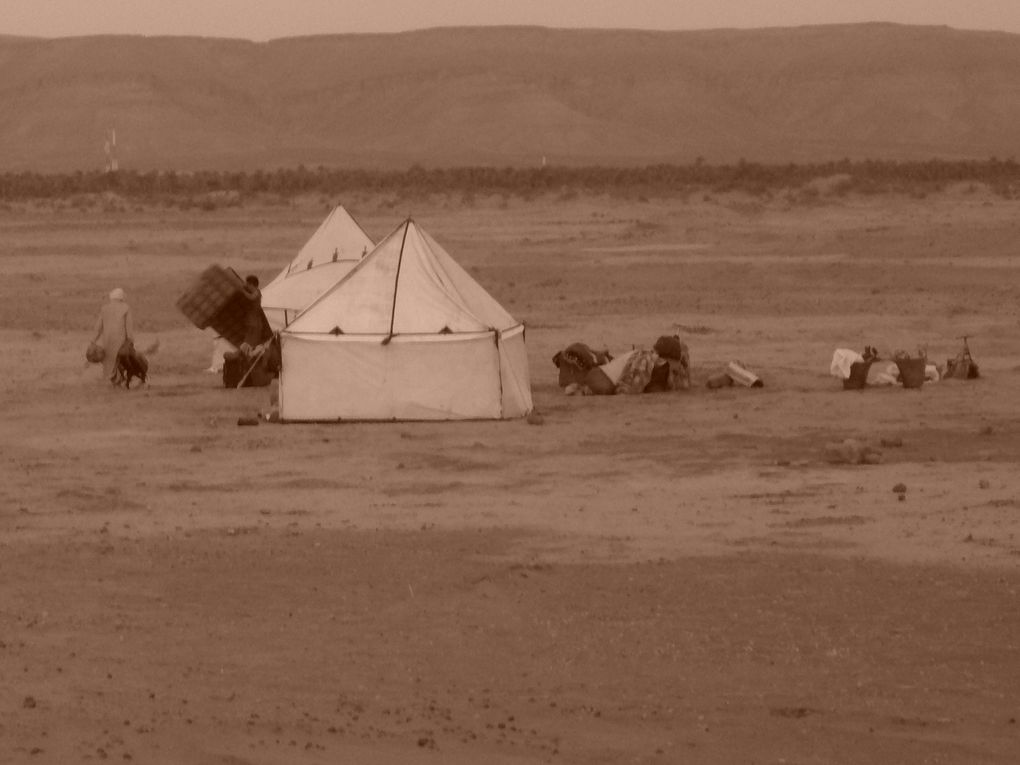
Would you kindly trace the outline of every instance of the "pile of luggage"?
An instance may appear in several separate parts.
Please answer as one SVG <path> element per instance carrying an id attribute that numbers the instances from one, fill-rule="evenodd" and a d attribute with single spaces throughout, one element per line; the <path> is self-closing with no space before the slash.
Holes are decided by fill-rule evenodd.
<path id="1" fill-rule="evenodd" d="M 651 350 L 636 348 L 614 357 L 607 350 L 595 351 L 582 342 L 574 343 L 553 356 L 553 362 L 559 370 L 559 384 L 567 395 L 606 395 L 623 394 L 627 395 L 689 389 L 691 382 L 689 348 L 676 336 L 661 336 Z"/>
<path id="2" fill-rule="evenodd" d="M 924 383 L 950 379 L 971 380 L 979 377 L 979 368 L 972 356 L 965 335 L 963 347 L 956 357 L 948 359 L 942 369 L 929 361 L 926 348 L 919 348 L 915 356 L 903 351 L 895 351 L 890 358 L 882 358 L 874 346 L 866 346 L 863 354 L 850 349 L 840 348 L 835 350 L 830 366 L 830 373 L 835 377 L 842 379 L 844 389 L 853 390 L 876 386 L 899 384 L 906 388 L 920 388 Z"/>

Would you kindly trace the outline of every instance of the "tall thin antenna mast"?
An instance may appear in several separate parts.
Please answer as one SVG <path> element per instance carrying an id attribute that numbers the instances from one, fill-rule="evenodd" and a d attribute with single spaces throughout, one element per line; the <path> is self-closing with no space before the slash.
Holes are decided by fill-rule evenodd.
<path id="1" fill-rule="evenodd" d="M 105 168 L 106 172 L 114 172 L 118 170 L 118 162 L 116 154 L 116 135 L 115 128 L 110 128 L 107 133 L 106 140 L 104 146 L 106 157 L 106 164 Z"/>

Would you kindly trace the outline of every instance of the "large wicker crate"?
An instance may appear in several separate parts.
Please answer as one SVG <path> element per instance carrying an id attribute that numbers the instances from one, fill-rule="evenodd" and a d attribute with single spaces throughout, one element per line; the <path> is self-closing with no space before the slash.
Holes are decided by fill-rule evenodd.
<path id="1" fill-rule="evenodd" d="M 199 329 L 210 328 L 237 347 L 245 341 L 248 314 L 251 309 L 251 302 L 244 292 L 244 284 L 238 275 L 231 269 L 215 265 L 206 269 L 176 302 L 178 309 Z M 262 342 L 271 335 L 268 322 L 263 319 L 264 327 Z"/>
<path id="2" fill-rule="evenodd" d="M 188 289 L 176 302 L 178 309 L 201 330 L 209 327 L 214 318 L 230 301 L 237 294 L 243 292 L 244 285 L 239 276 L 232 270 L 215 265 L 208 268 L 190 285 Z"/>

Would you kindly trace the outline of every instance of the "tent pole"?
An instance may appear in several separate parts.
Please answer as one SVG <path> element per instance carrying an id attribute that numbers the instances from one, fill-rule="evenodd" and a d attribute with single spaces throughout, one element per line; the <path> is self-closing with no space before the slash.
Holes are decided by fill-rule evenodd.
<path id="1" fill-rule="evenodd" d="M 393 298 L 391 308 L 391 315 L 389 331 L 387 342 L 393 337 L 397 296 L 404 248 L 411 219 L 409 217 L 405 222 L 405 226 L 398 257 L 398 262 L 394 284 Z"/>
<path id="2" fill-rule="evenodd" d="M 497 377 L 499 385 L 500 405 L 500 417 L 502 420 L 504 413 L 504 392 L 502 376 L 502 364 L 500 344 L 500 334 L 499 330 L 494 328 L 493 331 L 497 356 L 496 360 L 497 366 Z"/>

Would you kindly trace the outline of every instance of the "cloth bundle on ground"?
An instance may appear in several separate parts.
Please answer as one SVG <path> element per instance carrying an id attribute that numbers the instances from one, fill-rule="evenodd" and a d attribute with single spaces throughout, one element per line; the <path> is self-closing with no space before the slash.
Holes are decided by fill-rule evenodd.
<path id="1" fill-rule="evenodd" d="M 866 385 L 876 386 L 889 385 L 896 385 L 899 381 L 899 370 L 896 363 L 888 360 L 875 359 L 871 361 L 866 373 Z"/>
<path id="2" fill-rule="evenodd" d="M 675 390 L 688 389 L 690 385 L 691 372 L 690 363 L 690 354 L 688 346 L 680 340 L 678 336 L 661 336 L 652 348 L 660 358 L 666 361 L 669 370 L 664 390 Z"/>
<path id="3" fill-rule="evenodd" d="M 575 342 L 553 355 L 552 361 L 559 371 L 559 387 L 565 387 L 572 383 L 585 384 L 585 378 L 592 369 L 614 359 L 607 350 L 596 352 L 584 343 Z"/>
<path id="4" fill-rule="evenodd" d="M 628 395 L 644 393 L 646 387 L 651 383 L 658 359 L 657 354 L 653 351 L 637 349 L 630 352 L 621 370 L 618 378 L 615 382 L 615 393 Z"/>
<path id="5" fill-rule="evenodd" d="M 871 346 L 866 346 L 864 354 L 859 353 L 851 349 L 839 348 L 835 350 L 830 365 L 830 373 L 831 375 L 844 380 L 849 378 L 851 374 L 851 368 L 854 363 L 870 363 L 878 358 L 877 351 Z"/>
<path id="6" fill-rule="evenodd" d="M 736 385 L 759 388 L 764 387 L 764 383 L 759 376 L 748 368 L 742 361 L 731 361 L 727 365 L 725 370 L 709 377 L 706 383 L 706 387 L 714 389 Z"/>
<path id="7" fill-rule="evenodd" d="M 898 352 L 893 360 L 884 360 L 879 358 L 876 349 L 871 346 L 866 346 L 864 355 L 847 348 L 836 349 L 830 364 L 830 375 L 843 380 L 843 389 L 859 389 L 869 386 L 882 386 L 902 384 L 906 387 L 920 387 L 924 381 L 937 382 L 941 376 L 936 366 L 928 363 L 924 357 L 910 358 L 906 353 Z"/>
<path id="8" fill-rule="evenodd" d="M 561 387 L 565 387 L 568 394 L 581 393 L 588 395 L 634 394 L 682 390 L 690 388 L 690 357 L 688 347 L 676 337 L 663 336 L 657 341 L 654 350 L 634 349 L 614 358 L 607 353 L 602 354 L 609 360 L 582 371 L 564 373 L 563 365 L 567 363 L 566 350 L 553 358 L 559 361 Z"/>
<path id="9" fill-rule="evenodd" d="M 636 349 L 630 353 L 615 382 L 615 394 L 630 394 L 685 390 L 690 387 L 690 356 L 688 347 L 675 336 L 662 336 L 656 342 L 652 350 Z"/>
<path id="10" fill-rule="evenodd" d="M 660 336 L 654 344 L 653 349 L 658 356 L 664 359 L 689 362 L 689 351 L 686 345 L 676 336 Z"/>

